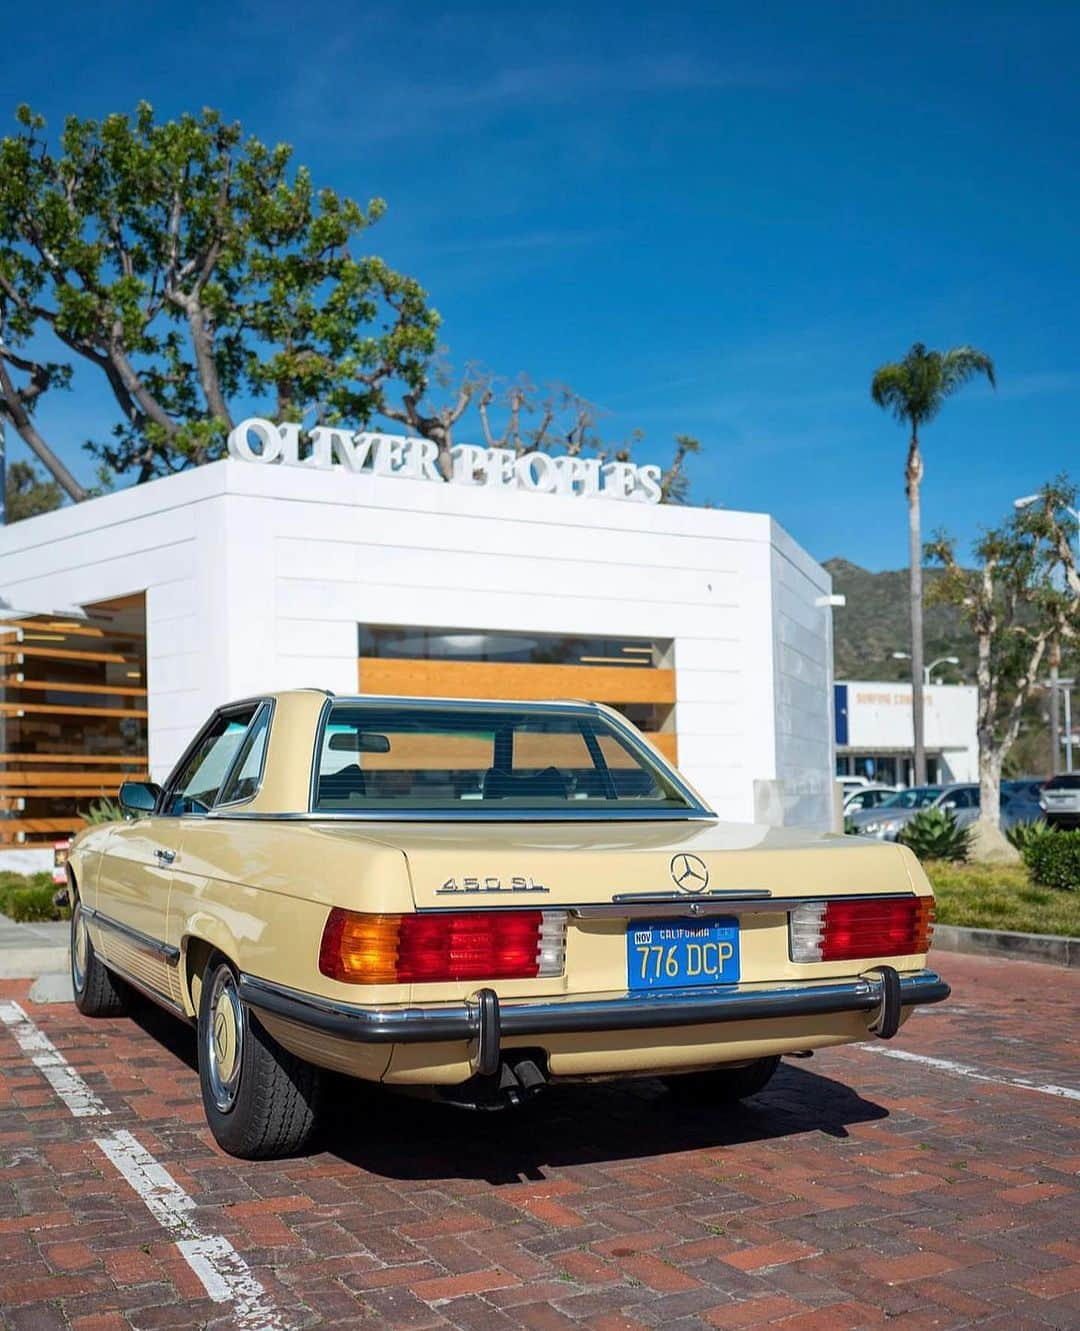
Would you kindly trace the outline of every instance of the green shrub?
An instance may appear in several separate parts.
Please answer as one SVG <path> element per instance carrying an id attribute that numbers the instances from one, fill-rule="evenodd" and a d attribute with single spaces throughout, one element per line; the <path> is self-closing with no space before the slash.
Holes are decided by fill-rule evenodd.
<path id="1" fill-rule="evenodd" d="M 58 888 L 50 882 L 46 887 L 29 887 L 13 890 L 7 898 L 6 912 L 11 919 L 17 922 L 34 922 L 51 921 L 61 918 L 61 910 L 54 905 L 53 897 Z"/>
<path id="2" fill-rule="evenodd" d="M 1057 829 L 1048 824 L 1045 820 L 1040 818 L 1035 820 L 1018 822 L 1008 829 L 1005 834 L 1008 840 L 1021 854 L 1026 846 L 1042 837 L 1056 835 Z"/>
<path id="3" fill-rule="evenodd" d="M 973 831 L 968 827 L 959 827 L 951 811 L 934 808 L 927 808 L 919 811 L 900 831 L 897 839 L 914 852 L 920 860 L 931 859 L 958 862 L 966 861 L 969 857 Z"/>
<path id="4" fill-rule="evenodd" d="M 51 873 L 44 871 L 29 875 L 8 871 L 0 871 L 0 913 L 20 922 L 36 922 L 68 918 L 68 910 L 53 905 L 53 897 L 58 888 L 53 882 Z"/>
<path id="5" fill-rule="evenodd" d="M 1023 847 L 1021 853 L 1033 882 L 1042 886 L 1066 890 L 1080 890 L 1080 830 L 1057 830 L 1053 834 L 1036 838 Z"/>

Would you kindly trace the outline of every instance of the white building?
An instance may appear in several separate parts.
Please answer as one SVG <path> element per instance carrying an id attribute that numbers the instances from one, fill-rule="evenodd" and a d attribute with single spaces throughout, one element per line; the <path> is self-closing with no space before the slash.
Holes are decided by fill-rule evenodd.
<path id="1" fill-rule="evenodd" d="M 532 484 L 448 483 L 435 476 L 298 465 L 251 465 L 242 455 L 15 524 L 0 532 L 0 596 L 10 609 L 0 648 L 6 659 L 3 815 L 7 844 L 42 844 L 64 834 L 77 804 L 140 767 L 161 780 L 207 714 L 224 700 L 287 686 L 317 686 L 340 692 L 532 697 L 583 696 L 619 706 L 673 758 L 723 817 L 748 821 L 763 810 L 790 824 L 829 825 L 834 762 L 830 578 L 768 515 L 659 505 L 620 473 L 618 502 L 593 488 L 543 494 Z"/>
<path id="2" fill-rule="evenodd" d="M 860 775 L 887 784 L 912 784 L 913 742 L 912 686 L 894 682 L 837 681 L 835 689 L 837 775 Z M 931 685 L 924 687 L 924 739 L 930 783 L 978 781 L 977 692 L 975 686 Z"/>

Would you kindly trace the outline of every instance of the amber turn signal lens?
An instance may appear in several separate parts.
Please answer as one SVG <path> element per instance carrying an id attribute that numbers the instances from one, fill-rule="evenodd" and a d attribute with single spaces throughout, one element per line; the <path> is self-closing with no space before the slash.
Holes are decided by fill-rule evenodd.
<path id="1" fill-rule="evenodd" d="M 334 908 L 330 913 L 324 931 L 320 951 L 319 970 L 325 976 L 350 983 L 396 983 L 398 979 L 398 951 L 401 916 L 365 914 Z"/>

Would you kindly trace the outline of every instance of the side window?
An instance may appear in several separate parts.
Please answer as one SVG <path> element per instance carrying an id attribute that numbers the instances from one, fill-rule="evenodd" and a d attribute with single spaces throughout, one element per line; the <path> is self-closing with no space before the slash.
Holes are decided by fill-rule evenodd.
<path id="1" fill-rule="evenodd" d="M 250 708 L 217 716 L 212 724 L 202 735 L 196 747 L 188 756 L 177 776 L 170 784 L 166 815 L 207 812 L 215 800 L 220 786 L 235 759 L 256 710 L 254 705 Z"/>
<path id="2" fill-rule="evenodd" d="M 234 764 L 218 794 L 217 805 L 234 803 L 251 799 L 258 792 L 268 738 L 271 707 L 266 703 L 260 708 L 241 745 Z"/>

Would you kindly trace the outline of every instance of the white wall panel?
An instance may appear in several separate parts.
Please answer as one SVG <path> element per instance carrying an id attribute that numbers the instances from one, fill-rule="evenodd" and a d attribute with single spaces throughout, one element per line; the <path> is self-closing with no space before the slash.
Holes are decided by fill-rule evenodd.
<path id="1" fill-rule="evenodd" d="M 830 623 L 813 599 L 829 589 L 828 576 L 767 515 L 581 500 L 224 462 L 21 524 L 0 534 L 0 594 L 27 609 L 49 608 L 147 589 L 151 759 L 156 776 L 172 763 L 204 716 L 220 701 L 268 688 L 312 685 L 349 693 L 355 689 L 358 622 L 674 640 L 680 763 L 722 816 L 744 820 L 753 814 L 753 781 L 781 777 L 791 785 L 791 820 L 824 822 L 832 768 Z"/>

